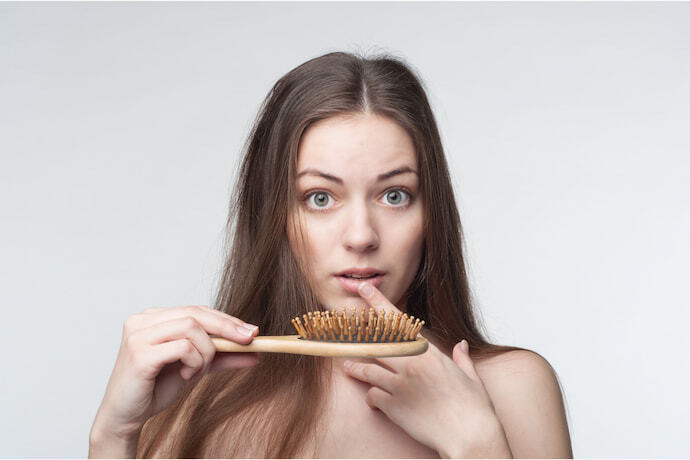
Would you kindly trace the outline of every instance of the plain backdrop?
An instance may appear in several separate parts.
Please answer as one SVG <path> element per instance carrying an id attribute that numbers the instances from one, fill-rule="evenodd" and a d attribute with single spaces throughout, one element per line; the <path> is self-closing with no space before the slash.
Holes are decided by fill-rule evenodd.
<path id="1" fill-rule="evenodd" d="M 3 313 L 0 325 L 0 456 L 87 456 L 89 431 L 117 354 L 124 318 L 147 307 L 211 303 L 217 283 L 229 200 L 240 152 L 260 103 L 276 80 L 302 62 L 330 51 L 389 52 L 406 60 L 421 75 L 436 115 L 452 173 L 465 234 L 468 265 L 474 295 L 492 341 L 529 348 L 543 355 L 556 370 L 563 385 L 575 457 L 690 457 L 689 336 L 688 294 L 690 214 L 690 3 L 155 3 L 0 3 L 0 299 Z"/>

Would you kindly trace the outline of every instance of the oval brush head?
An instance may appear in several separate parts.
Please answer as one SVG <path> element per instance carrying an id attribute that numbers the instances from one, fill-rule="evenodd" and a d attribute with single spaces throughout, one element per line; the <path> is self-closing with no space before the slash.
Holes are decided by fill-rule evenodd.
<path id="1" fill-rule="evenodd" d="M 425 322 L 406 314 L 369 310 L 368 315 L 362 309 L 358 315 L 355 308 L 351 308 L 349 315 L 343 308 L 335 312 L 325 311 L 310 312 L 290 320 L 299 334 L 286 336 L 256 336 L 249 345 L 243 345 L 218 337 L 211 337 L 217 350 L 223 352 L 277 352 L 320 356 L 357 357 L 384 357 L 417 355 L 426 352 L 429 343 L 422 337 L 417 336 Z"/>

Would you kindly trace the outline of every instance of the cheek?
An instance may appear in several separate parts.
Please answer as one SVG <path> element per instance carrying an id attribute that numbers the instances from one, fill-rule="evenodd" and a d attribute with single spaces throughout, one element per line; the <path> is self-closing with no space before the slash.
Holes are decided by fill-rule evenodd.
<path id="1" fill-rule="evenodd" d="M 404 228 L 404 232 L 399 233 L 405 237 L 401 240 L 401 245 L 405 247 L 410 252 L 414 253 L 420 249 L 423 243 L 424 237 L 424 221 L 422 209 L 418 208 L 415 213 L 409 216 L 401 227 Z"/>
<path id="2" fill-rule="evenodd" d="M 424 243 L 424 237 L 422 228 L 421 227 L 416 231 L 412 233 L 413 237 L 407 243 L 407 249 L 409 256 L 411 264 L 411 268 L 415 271 L 417 270 L 417 266 L 420 260 L 423 249 Z"/>
<path id="3" fill-rule="evenodd" d="M 397 249 L 404 259 L 400 262 L 405 262 L 407 278 L 416 274 L 422 256 L 424 245 L 424 231 L 422 218 L 421 215 L 411 221 L 404 232 L 400 233 L 405 237 L 399 240 Z"/>
<path id="4" fill-rule="evenodd" d="M 322 225 L 309 220 L 308 216 L 303 216 L 294 219 L 293 229 L 288 231 L 288 236 L 292 250 L 301 257 L 307 257 L 311 265 L 319 266 L 321 261 L 332 252 L 334 245 L 332 238 L 335 233 Z"/>
<path id="5" fill-rule="evenodd" d="M 317 266 L 323 265 L 323 262 L 333 257 L 333 251 L 336 246 L 336 242 L 334 239 L 335 232 L 317 225 L 311 225 L 308 231 L 305 232 L 305 247 L 310 258 L 313 264 Z"/>

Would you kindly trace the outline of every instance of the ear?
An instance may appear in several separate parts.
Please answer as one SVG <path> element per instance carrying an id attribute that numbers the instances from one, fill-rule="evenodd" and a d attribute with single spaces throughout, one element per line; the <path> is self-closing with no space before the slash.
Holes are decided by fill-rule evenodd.
<path id="1" fill-rule="evenodd" d="M 463 340 L 455 345 L 452 351 L 452 359 L 461 370 L 469 377 L 474 380 L 481 380 L 468 351 L 467 341 L 463 339 Z"/>

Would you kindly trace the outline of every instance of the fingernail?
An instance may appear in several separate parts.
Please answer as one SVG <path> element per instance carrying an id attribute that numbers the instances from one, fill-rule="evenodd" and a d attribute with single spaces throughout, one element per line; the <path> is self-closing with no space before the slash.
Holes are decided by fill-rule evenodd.
<path id="1" fill-rule="evenodd" d="M 358 286 L 358 287 L 360 294 L 365 297 L 369 297 L 374 293 L 373 288 L 369 283 L 363 282 Z"/>
<path id="2" fill-rule="evenodd" d="M 351 367 L 352 363 L 352 361 L 348 360 L 346 360 L 343 365 L 345 367 L 343 368 L 349 369 Z"/>
<path id="3" fill-rule="evenodd" d="M 245 327 L 240 325 L 237 329 L 239 333 L 240 333 L 246 336 L 250 336 L 253 334 L 253 330 L 251 330 Z"/>
<path id="4" fill-rule="evenodd" d="M 460 344 L 460 347 L 463 352 L 468 353 L 469 347 L 468 342 L 464 339 L 463 339 Z"/>
<path id="5" fill-rule="evenodd" d="M 254 331 L 259 328 L 255 325 L 249 323 L 243 322 L 243 326 L 253 332 Z"/>

